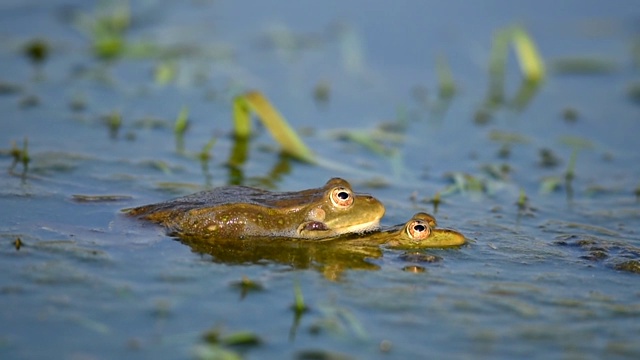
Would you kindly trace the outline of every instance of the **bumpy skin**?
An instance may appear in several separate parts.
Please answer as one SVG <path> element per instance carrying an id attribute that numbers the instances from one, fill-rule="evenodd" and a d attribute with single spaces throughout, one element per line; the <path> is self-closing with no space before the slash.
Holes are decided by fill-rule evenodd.
<path id="1" fill-rule="evenodd" d="M 125 210 L 129 215 L 139 217 L 165 226 L 172 235 L 211 238 L 279 237 L 304 238 L 319 238 L 377 229 L 381 218 L 384 214 L 384 206 L 376 199 L 370 195 L 353 193 L 348 182 L 339 178 L 332 178 L 321 188 L 290 192 L 274 192 L 243 186 L 227 186 L 201 192 L 164 202 Z"/>

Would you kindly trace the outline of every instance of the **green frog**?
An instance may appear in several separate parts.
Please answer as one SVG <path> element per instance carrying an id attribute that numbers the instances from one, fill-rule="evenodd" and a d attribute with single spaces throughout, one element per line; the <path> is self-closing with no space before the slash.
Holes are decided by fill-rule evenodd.
<path id="1" fill-rule="evenodd" d="M 340 242 L 342 246 L 382 246 L 394 249 L 401 249 L 436 248 L 460 246 L 466 243 L 465 236 L 455 230 L 437 228 L 437 223 L 434 217 L 426 213 L 420 212 L 414 215 L 409 221 L 404 224 L 397 225 L 382 229 L 378 231 L 361 234 L 347 235 L 333 239 L 328 239 L 325 241 L 332 241 L 336 240 Z"/>
<path id="2" fill-rule="evenodd" d="M 215 262 L 230 264 L 263 264 L 270 262 L 290 266 L 295 269 L 304 269 L 313 268 L 322 272 L 327 279 L 339 280 L 346 269 L 376 270 L 381 267 L 371 260 L 383 258 L 382 247 L 402 250 L 406 253 L 399 255 L 401 260 L 415 263 L 434 262 L 442 259 L 438 256 L 416 251 L 426 248 L 459 246 L 465 244 L 465 237 L 456 231 L 437 228 L 436 220 L 432 216 L 425 213 L 418 213 L 404 224 L 359 234 L 347 234 L 326 239 L 292 239 L 284 237 L 266 238 L 261 241 L 239 241 L 233 238 L 210 239 L 186 236 L 180 238 L 181 242 L 191 247 L 194 252 L 210 254 Z M 419 266 L 414 267 L 419 270 Z"/>
<path id="3" fill-rule="evenodd" d="M 163 202 L 124 210 L 128 215 L 138 217 L 165 226 L 171 235 L 210 238 L 244 239 L 250 237 L 270 238 L 274 237 L 301 238 L 305 239 L 330 237 L 348 233 L 357 233 L 377 229 L 385 210 L 382 203 L 370 195 L 353 192 L 351 186 L 345 179 L 333 178 L 320 188 L 289 192 L 275 192 L 244 186 L 224 186 Z"/>

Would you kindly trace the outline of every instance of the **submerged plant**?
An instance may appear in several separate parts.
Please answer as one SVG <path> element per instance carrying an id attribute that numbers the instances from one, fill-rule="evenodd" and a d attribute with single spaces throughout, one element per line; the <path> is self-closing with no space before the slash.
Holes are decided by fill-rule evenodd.
<path id="1" fill-rule="evenodd" d="M 12 147 L 9 151 L 9 153 L 13 159 L 13 161 L 9 168 L 9 173 L 14 173 L 14 169 L 18 164 L 22 164 L 23 171 L 21 175 L 24 177 L 27 173 L 29 164 L 31 162 L 31 158 L 28 151 L 28 139 L 26 136 L 23 141 L 23 147 L 19 149 L 14 141 Z"/>
<path id="2" fill-rule="evenodd" d="M 448 99 L 454 96 L 456 92 L 456 87 L 451 70 L 444 56 L 438 56 L 436 63 L 436 71 L 437 73 L 439 86 L 438 95 L 443 99 Z"/>
<path id="3" fill-rule="evenodd" d="M 90 37 L 94 54 L 98 57 L 104 59 L 113 59 L 121 56 L 126 47 L 126 33 L 131 25 L 131 11 L 129 1 L 113 1 L 100 8 L 93 15 L 81 14 L 76 21 L 77 25 L 86 35 Z"/>
<path id="4" fill-rule="evenodd" d="M 181 110 L 177 117 L 175 121 L 174 128 L 174 132 L 176 140 L 176 152 L 180 153 L 184 152 L 184 135 L 189 125 L 188 120 L 189 110 L 185 105 Z"/>
<path id="5" fill-rule="evenodd" d="M 122 125 L 122 116 L 119 111 L 114 111 L 107 115 L 103 117 L 103 119 L 107 126 L 109 131 L 110 137 L 113 139 L 117 139 L 119 131 Z"/>

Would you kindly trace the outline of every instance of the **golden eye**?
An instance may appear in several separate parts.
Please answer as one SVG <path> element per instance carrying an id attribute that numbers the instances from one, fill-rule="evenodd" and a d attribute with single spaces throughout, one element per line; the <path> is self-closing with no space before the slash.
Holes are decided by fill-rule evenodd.
<path id="1" fill-rule="evenodd" d="M 425 239 L 430 236 L 431 231 L 430 227 L 422 221 L 413 221 L 408 224 L 407 228 L 407 232 L 410 238 L 414 240 L 420 240 Z"/>
<path id="2" fill-rule="evenodd" d="M 331 195 L 331 200 L 334 205 L 340 208 L 347 208 L 353 204 L 354 199 L 350 190 L 346 188 L 341 187 L 337 187 L 332 190 Z"/>

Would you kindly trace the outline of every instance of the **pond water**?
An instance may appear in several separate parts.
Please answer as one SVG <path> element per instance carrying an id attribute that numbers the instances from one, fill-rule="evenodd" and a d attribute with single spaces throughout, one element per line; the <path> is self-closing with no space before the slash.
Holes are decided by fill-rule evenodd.
<path id="1" fill-rule="evenodd" d="M 352 2 L 146 1 L 128 3 L 57 1 L 5 1 L 0 4 L 0 110 L 0 309 L 0 358 L 299 358 L 640 358 L 640 143 L 640 30 L 634 2 L 566 1 L 409 2 L 357 1 Z M 245 262 L 200 252 L 165 235 L 161 229 L 123 218 L 119 210 L 234 182 L 282 191 L 319 187 L 335 175 L 349 180 L 357 191 L 372 193 L 388 207 L 383 225 L 403 223 L 419 210 L 434 213 L 440 226 L 464 232 L 470 243 L 459 249 L 423 251 L 442 260 L 433 263 L 396 249 L 344 263 L 335 254 L 340 272 L 329 269 L 331 254 L 300 263 L 282 257 Z M 314 166 L 281 157 L 273 139 L 259 125 L 244 162 L 228 165 L 239 144 L 232 139 L 232 97 L 252 88 L 263 92 L 303 136 L 306 143 L 330 165 Z M 522 80 L 515 54 L 510 52 L 505 73 L 505 103 L 485 105 L 491 78 L 488 70 L 494 33 L 513 25 L 522 25 L 534 40 L 545 62 L 548 75 L 528 102 L 513 102 Z M 445 61 L 457 86 L 453 97 L 439 96 L 438 61 Z M 189 126 L 181 140 L 173 132 L 181 110 L 188 111 Z M 305 311 L 295 311 L 296 293 L 304 298 Z M 439 193 L 442 197 L 437 209 L 431 200 Z M 94 44 L 103 41 L 101 58 Z"/>

